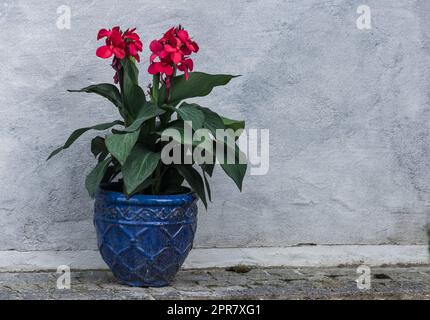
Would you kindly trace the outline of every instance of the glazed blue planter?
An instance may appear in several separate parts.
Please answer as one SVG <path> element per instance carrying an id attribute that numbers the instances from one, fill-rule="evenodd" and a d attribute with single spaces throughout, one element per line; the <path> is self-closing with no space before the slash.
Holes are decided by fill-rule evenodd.
<path id="1" fill-rule="evenodd" d="M 123 193 L 110 191 L 102 187 L 96 193 L 94 222 L 97 233 L 98 246 L 103 258 L 116 278 L 122 283 L 132 286 L 145 287 L 160 287 L 169 285 L 187 257 L 192 248 L 197 224 L 197 198 L 194 193 L 162 196 L 152 196 L 138 195 L 127 199 Z"/>

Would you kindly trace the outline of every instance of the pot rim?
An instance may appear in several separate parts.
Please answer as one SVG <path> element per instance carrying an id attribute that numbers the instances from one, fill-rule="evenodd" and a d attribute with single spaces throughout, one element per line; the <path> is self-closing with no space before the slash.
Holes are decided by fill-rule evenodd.
<path id="1" fill-rule="evenodd" d="M 109 183 L 100 185 L 96 194 L 96 199 L 102 196 L 110 202 L 121 204 L 137 205 L 142 206 L 175 206 L 192 203 L 198 199 L 198 198 L 195 192 L 188 188 L 189 192 L 188 193 L 173 195 L 135 195 L 129 198 L 124 194 L 120 192 L 114 191 L 108 189 Z"/>

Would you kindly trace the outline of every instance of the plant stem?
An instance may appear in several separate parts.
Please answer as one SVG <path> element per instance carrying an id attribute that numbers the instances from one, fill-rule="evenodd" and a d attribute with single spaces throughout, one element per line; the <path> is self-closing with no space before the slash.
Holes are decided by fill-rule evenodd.
<path id="1" fill-rule="evenodd" d="M 170 104 L 173 94 L 174 85 L 174 81 L 173 81 L 176 75 L 177 71 L 177 69 L 175 65 L 174 67 L 174 71 L 172 77 L 171 75 L 170 83 L 170 87 L 167 96 L 167 103 Z"/>
<path id="2" fill-rule="evenodd" d="M 152 96 L 153 100 L 156 105 L 158 105 L 159 93 L 160 75 L 161 74 L 157 74 L 153 76 L 153 77 Z"/>

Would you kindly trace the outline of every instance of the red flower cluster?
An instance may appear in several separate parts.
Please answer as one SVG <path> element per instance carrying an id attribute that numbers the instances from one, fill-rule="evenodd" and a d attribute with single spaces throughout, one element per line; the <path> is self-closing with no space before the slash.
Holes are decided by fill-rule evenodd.
<path id="1" fill-rule="evenodd" d="M 101 58 L 105 59 L 109 58 L 113 55 L 120 60 L 126 57 L 132 56 L 138 61 L 140 61 L 139 52 L 142 52 L 142 48 L 143 46 L 139 36 L 135 32 L 136 28 L 128 29 L 124 32 L 121 31 L 120 27 L 115 27 L 111 30 L 101 29 L 98 34 L 97 40 L 99 40 L 106 37 L 106 45 L 102 46 L 97 49 L 96 55 Z"/>
<path id="2" fill-rule="evenodd" d="M 114 56 L 112 66 L 117 72 L 114 78 L 116 84 L 119 80 L 119 75 L 118 73 L 122 68 L 120 61 L 121 60 L 127 57 L 134 57 L 139 63 L 140 59 L 139 52 L 142 52 L 143 45 L 138 34 L 135 32 L 136 28 L 128 29 L 124 32 L 121 31 L 120 27 L 114 27 L 112 30 L 102 29 L 98 32 L 97 40 L 104 38 L 106 38 L 106 44 L 97 49 L 96 54 L 99 58 L 107 59 Z"/>
<path id="3" fill-rule="evenodd" d="M 165 33 L 161 39 L 152 41 L 150 45 L 150 49 L 152 52 L 150 59 L 151 64 L 148 69 L 148 72 L 153 75 L 158 74 L 165 75 L 163 79 L 167 86 L 169 86 L 171 76 L 173 75 L 175 66 L 179 70 L 185 73 L 185 77 L 188 81 L 189 75 L 189 71 L 193 71 L 193 62 L 189 57 L 193 52 L 197 53 L 199 51 L 199 47 L 196 42 L 192 41 L 187 31 L 180 26 L 178 27 L 173 27 Z"/>

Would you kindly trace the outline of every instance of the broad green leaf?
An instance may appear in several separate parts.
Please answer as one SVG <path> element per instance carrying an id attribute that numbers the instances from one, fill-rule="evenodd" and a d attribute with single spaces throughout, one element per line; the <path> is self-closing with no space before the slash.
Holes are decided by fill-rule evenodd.
<path id="1" fill-rule="evenodd" d="M 147 106 L 147 103 L 144 91 L 138 84 L 138 80 L 139 72 L 135 63 L 135 62 L 129 59 L 122 59 L 123 71 L 123 96 L 124 102 L 126 109 L 131 116 L 135 119 L 143 108 Z"/>
<path id="2" fill-rule="evenodd" d="M 63 150 L 69 148 L 81 135 L 90 130 L 96 130 L 101 131 L 106 130 L 116 125 L 123 125 L 125 124 L 121 121 L 117 121 L 119 120 L 113 122 L 100 124 L 95 126 L 78 129 L 73 132 L 63 146 L 53 151 L 50 155 L 47 160 L 51 159 L 52 157 L 56 155 Z"/>
<path id="3" fill-rule="evenodd" d="M 231 128 L 227 128 L 224 124 L 223 118 L 213 111 L 208 108 L 202 107 L 197 105 L 204 113 L 205 116 L 204 127 L 211 131 L 215 139 L 220 139 L 217 134 L 217 130 L 224 130 L 220 132 L 230 137 L 230 139 L 224 138 L 225 141 L 220 141 L 225 144 L 232 149 L 236 149 L 236 141 L 238 137 L 234 136 L 235 129 L 232 135 L 227 129 L 233 129 Z M 240 125 L 235 123 L 235 127 Z M 234 120 L 227 119 L 227 120 L 234 121 Z M 231 123 L 227 123 L 231 126 Z"/>
<path id="4" fill-rule="evenodd" d="M 245 155 L 239 148 L 234 138 L 230 137 L 230 139 L 226 138 L 225 137 L 224 141 L 219 140 L 215 140 L 216 144 L 214 150 L 215 155 L 218 159 L 224 172 L 232 179 L 241 191 L 244 177 L 246 173 L 247 167 L 247 163 L 240 163 L 242 159 L 246 159 Z M 203 164 L 201 168 L 211 176 L 212 176 L 215 161 L 211 164 Z M 220 124 L 214 123 L 205 123 L 205 126 L 212 131 L 216 139 L 220 138 L 215 136 L 215 128 Z M 229 154 L 234 155 L 234 163 L 229 164 L 227 160 Z M 213 112 L 212 115 L 214 115 L 213 119 L 217 119 Z M 223 154 L 221 154 L 221 150 L 224 150 Z"/>
<path id="5" fill-rule="evenodd" d="M 92 85 L 87 87 L 80 90 L 67 90 L 70 92 L 77 92 L 94 93 L 99 95 L 107 99 L 113 103 L 119 108 L 122 108 L 122 98 L 120 93 L 117 87 L 111 84 L 105 83 L 101 83 L 103 84 Z"/>
<path id="6" fill-rule="evenodd" d="M 155 170 L 161 158 L 161 153 L 155 153 L 139 145 L 136 145 L 131 152 L 123 166 L 122 170 L 126 194 L 130 196 L 130 195 L 134 194 L 139 187 L 144 181 L 150 177 Z"/>
<path id="7" fill-rule="evenodd" d="M 137 141 L 139 136 L 140 130 L 129 133 L 119 134 L 113 134 L 106 137 L 106 146 L 110 153 L 119 161 L 121 165 L 123 165 L 135 145 Z"/>
<path id="8" fill-rule="evenodd" d="M 141 110 L 138 115 L 136 120 L 128 127 L 124 129 L 124 132 L 132 132 L 138 130 L 146 121 L 154 118 L 165 113 L 165 111 L 155 106 L 148 104 L 142 109 Z"/>
<path id="9" fill-rule="evenodd" d="M 134 119 L 136 119 L 141 111 L 149 106 L 149 104 L 146 100 L 144 91 L 141 87 L 137 85 L 133 85 L 128 91 L 127 89 L 127 109 Z"/>
<path id="10" fill-rule="evenodd" d="M 201 111 L 204 113 L 205 118 L 204 123 L 204 127 L 211 131 L 214 136 L 216 136 L 216 130 L 219 129 L 225 129 L 224 123 L 221 117 L 215 112 L 207 108 L 199 106 Z"/>
<path id="11" fill-rule="evenodd" d="M 215 148 L 213 150 L 218 159 L 222 164 L 221 166 L 225 173 L 233 180 L 240 190 L 242 190 L 243 181 L 247 168 L 247 164 L 242 164 L 239 160 L 246 157 L 241 151 L 233 138 L 223 141 L 217 141 Z M 221 117 L 216 113 L 207 108 L 201 107 L 199 106 L 204 113 L 205 117 L 204 123 L 204 127 L 211 131 L 216 139 L 216 129 L 225 129 L 224 123 Z M 208 151 L 210 151 L 209 144 L 208 146 L 209 141 L 205 141 L 205 143 L 201 144 L 188 138 L 184 135 L 183 122 L 176 121 L 172 127 L 178 130 L 181 134 L 181 141 L 176 141 L 183 144 L 196 146 L 198 145 Z M 203 164 L 202 167 L 211 177 L 214 169 L 214 163 L 210 164 Z M 230 164 L 227 163 L 227 156 L 229 151 L 235 155 L 234 163 Z M 224 153 L 220 156 L 216 149 L 217 148 L 224 148 Z"/>
<path id="12" fill-rule="evenodd" d="M 108 168 L 112 158 L 108 158 L 103 161 L 97 164 L 97 165 L 90 173 L 87 177 L 85 183 L 86 188 L 90 196 L 90 197 L 94 198 L 96 192 Z"/>
<path id="13" fill-rule="evenodd" d="M 177 165 L 176 168 L 181 175 L 183 176 L 190 186 L 193 191 L 198 195 L 204 204 L 207 209 L 207 203 L 204 184 L 203 180 L 199 173 L 194 169 L 192 165 Z"/>
<path id="14" fill-rule="evenodd" d="M 236 143 L 235 137 L 230 137 L 230 139 L 226 138 L 222 141 L 216 140 L 216 144 L 215 148 L 223 148 L 224 152 L 221 156 L 219 151 L 215 151 L 216 156 L 221 164 L 221 166 L 224 171 L 235 183 L 241 191 L 244 177 L 246 173 L 247 167 L 247 163 L 240 163 L 240 159 L 246 159 L 245 155 L 239 148 Z M 220 139 L 216 135 L 216 129 L 224 129 L 224 124 L 218 114 L 206 108 L 202 108 L 205 112 L 205 122 L 204 126 L 211 131 L 216 139 Z M 211 176 L 214 169 L 214 164 L 205 164 L 201 167 Z M 229 152 L 235 156 L 234 163 L 229 165 L 227 159 Z"/>
<path id="15" fill-rule="evenodd" d="M 245 128 L 245 121 L 240 121 L 227 118 L 223 117 L 221 117 L 222 120 L 226 129 L 231 129 L 235 131 L 237 131 Z"/>
<path id="16" fill-rule="evenodd" d="M 212 132 L 214 140 L 219 139 L 217 135 L 217 130 L 226 130 L 226 128 L 222 119 L 217 113 L 213 111 L 208 108 L 202 107 L 200 105 L 200 108 L 204 113 L 205 116 L 204 127 Z M 234 149 L 236 148 L 236 139 L 232 138 L 233 139 L 226 139 L 226 141 L 222 141 L 220 142 L 226 145 L 226 146 L 231 148 Z M 223 132 L 227 134 L 228 134 L 228 132 L 222 131 Z M 232 135 L 227 135 L 230 136 Z M 216 141 L 219 142 L 221 141 Z"/>
<path id="17" fill-rule="evenodd" d="M 184 75 L 178 76 L 173 79 L 172 86 L 172 95 L 170 100 L 170 104 L 175 105 L 181 101 L 188 98 L 207 96 L 215 87 L 225 85 L 229 83 L 231 79 L 232 79 L 238 76 L 218 74 L 220 75 L 212 75 L 204 73 L 198 72 L 191 72 L 188 80 L 186 80 Z M 159 104 L 167 103 L 166 89 L 164 85 L 160 91 Z"/>
<path id="18" fill-rule="evenodd" d="M 198 105 L 194 104 L 182 103 L 180 107 L 178 108 L 172 108 L 173 110 L 177 112 L 180 118 L 185 121 L 189 121 L 192 122 L 192 126 L 194 130 L 196 130 L 202 128 L 205 120 L 205 116 L 203 112 Z"/>
<path id="19" fill-rule="evenodd" d="M 191 126 L 190 126 L 182 120 L 176 120 L 172 122 L 171 122 L 168 127 L 161 131 L 156 132 L 162 137 L 170 137 L 177 142 L 184 145 L 197 145 L 197 142 L 193 141 L 193 134 Z M 172 130 L 178 131 L 178 135 L 174 134 L 176 132 L 172 131 Z M 189 134 L 185 133 L 188 131 Z"/>
<path id="20" fill-rule="evenodd" d="M 208 137 L 202 136 L 199 142 L 199 139 L 194 140 L 195 137 L 193 133 L 190 125 L 182 120 L 176 120 L 171 122 L 169 127 L 163 130 L 157 132 L 164 140 L 172 139 L 178 143 L 188 147 L 199 148 L 203 149 L 212 154 L 215 150 L 213 147 L 213 141 Z"/>

